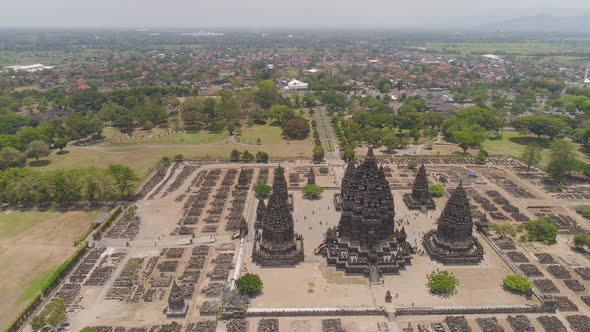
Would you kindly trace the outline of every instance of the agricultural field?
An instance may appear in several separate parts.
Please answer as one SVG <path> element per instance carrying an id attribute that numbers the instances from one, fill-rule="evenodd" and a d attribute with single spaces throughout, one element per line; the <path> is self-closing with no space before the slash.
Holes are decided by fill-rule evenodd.
<path id="1" fill-rule="evenodd" d="M 590 44 L 586 43 L 580 43 L 580 41 L 564 41 L 559 43 L 547 42 L 535 42 L 493 43 L 454 43 L 432 42 L 426 43 L 425 48 L 433 50 L 443 53 L 445 51 L 459 51 L 462 55 L 491 53 L 494 54 L 507 54 L 521 56 L 531 56 L 541 54 L 553 53 L 582 52 L 590 52 Z"/>
<path id="2" fill-rule="evenodd" d="M 98 216 L 99 210 L 87 211 L 59 212 L 49 211 L 45 212 L 29 211 L 25 212 L 11 211 L 0 213 L 0 263 L 3 267 L 0 272 L 0 327 L 6 326 L 26 305 L 38 292 L 55 269 L 75 251 L 74 242 L 80 240 L 91 227 L 91 221 Z"/>

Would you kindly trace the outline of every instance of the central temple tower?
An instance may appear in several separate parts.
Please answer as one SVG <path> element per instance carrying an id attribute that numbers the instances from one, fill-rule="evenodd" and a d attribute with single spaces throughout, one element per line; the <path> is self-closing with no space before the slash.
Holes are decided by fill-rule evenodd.
<path id="1" fill-rule="evenodd" d="M 382 274 L 397 274 L 411 261 L 412 247 L 407 243 L 405 230 L 395 231 L 395 216 L 393 198 L 390 187 L 382 168 L 378 166 L 372 148 L 369 148 L 366 160 L 357 167 L 353 163 L 349 163 L 342 181 L 341 192 L 342 212 L 339 224 L 336 228 L 327 229 L 325 243 L 317 250 L 327 257 L 327 263 L 350 274 L 362 274 L 368 277 L 373 281 L 377 281 Z"/>

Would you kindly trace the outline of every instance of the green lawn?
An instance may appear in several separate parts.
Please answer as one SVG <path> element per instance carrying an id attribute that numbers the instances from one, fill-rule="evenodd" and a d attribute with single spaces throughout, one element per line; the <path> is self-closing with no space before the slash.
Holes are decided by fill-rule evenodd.
<path id="1" fill-rule="evenodd" d="M 12 211 L 8 212 L 0 213 L 0 239 L 13 237 L 27 231 L 34 226 L 53 219 L 62 218 L 63 213 L 55 211 Z M 99 213 L 96 211 L 83 211 L 85 217 L 94 218 Z"/>
<path id="2" fill-rule="evenodd" d="M 57 217 L 61 213 L 57 212 L 51 212 L 28 212 L 26 213 L 18 212 L 0 213 L 0 238 L 10 238 L 26 231 L 32 227 L 47 220 Z"/>
<path id="3" fill-rule="evenodd" d="M 48 270 L 50 271 L 45 271 L 38 274 L 31 280 L 28 282 L 26 287 L 18 298 L 16 302 L 18 304 L 22 303 L 31 299 L 40 292 L 42 288 L 49 278 L 53 273 L 53 270 Z"/>
<path id="4" fill-rule="evenodd" d="M 541 167 L 548 163 L 549 148 L 551 141 L 547 138 L 538 138 L 535 136 L 524 136 L 512 131 L 502 131 L 502 139 L 491 139 L 486 141 L 482 144 L 483 148 L 492 154 L 501 155 L 508 155 L 517 158 L 519 158 L 527 145 L 535 143 L 543 148 L 543 158 L 541 162 Z M 590 158 L 581 151 L 581 146 L 579 145 L 578 155 L 580 159 L 590 162 Z"/>
<path id="5" fill-rule="evenodd" d="M 249 127 L 242 127 L 242 133 L 240 137 L 240 142 L 247 144 L 257 144 L 257 139 L 260 138 L 261 140 L 261 145 L 284 144 L 290 142 L 282 136 L 282 128 L 277 126 L 265 125 L 256 125 Z"/>

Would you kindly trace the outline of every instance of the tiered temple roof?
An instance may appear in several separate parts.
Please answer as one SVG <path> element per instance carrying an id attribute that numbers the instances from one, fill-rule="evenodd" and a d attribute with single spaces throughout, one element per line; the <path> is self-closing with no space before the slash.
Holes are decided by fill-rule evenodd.
<path id="1" fill-rule="evenodd" d="M 273 190 L 266 207 L 260 201 L 257 210 L 257 227 L 252 257 L 254 262 L 260 265 L 267 266 L 275 265 L 276 266 L 291 266 L 300 263 L 303 259 L 303 236 L 294 233 L 294 223 L 288 202 L 288 198 L 287 183 L 284 174 L 284 169 L 280 166 L 276 169 L 273 181 Z M 258 222 L 259 214 L 263 214 Z"/>
<path id="2" fill-rule="evenodd" d="M 444 264 L 459 264 L 466 265 L 479 263 L 483 258 L 483 248 L 477 239 L 473 237 L 473 223 L 468 199 L 461 181 L 458 186 L 453 192 L 437 222 L 438 223 L 436 231 L 431 231 L 426 234 L 423 239 L 424 248 L 432 259 Z"/>
<path id="3" fill-rule="evenodd" d="M 378 166 L 371 147 L 366 160 L 357 167 L 353 163 L 349 163 L 344 176 L 341 189 L 342 211 L 340 222 L 336 229 L 329 229 L 326 233 L 326 240 L 320 249 L 326 255 L 328 263 L 351 274 L 362 274 L 369 277 L 373 281 L 377 281 L 382 274 L 396 274 L 410 262 L 413 249 L 406 241 L 405 230 L 396 233 L 394 220 L 395 216 L 393 198 L 390 187 L 382 168 Z"/>
<path id="4" fill-rule="evenodd" d="M 428 179 L 426 171 L 424 164 L 421 164 L 412 187 L 412 193 L 404 195 L 403 199 L 405 203 L 409 209 L 435 209 L 436 207 L 435 203 L 429 195 L 428 191 L 429 187 Z"/>

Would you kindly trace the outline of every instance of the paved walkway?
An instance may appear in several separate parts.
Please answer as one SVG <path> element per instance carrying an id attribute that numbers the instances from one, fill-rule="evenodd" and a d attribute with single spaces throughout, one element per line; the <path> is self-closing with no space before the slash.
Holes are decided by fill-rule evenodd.
<path id="1" fill-rule="evenodd" d="M 325 160 L 328 165 L 340 165 L 344 162 L 341 160 L 340 151 L 334 131 L 331 124 L 331 119 L 328 115 L 326 110 L 322 108 L 315 108 L 313 117 L 316 120 L 317 128 L 320 137 L 320 141 L 325 152 Z M 331 142 L 334 151 L 330 151 L 329 142 Z M 325 137 L 324 132 L 325 128 L 328 135 L 328 137 Z"/>

